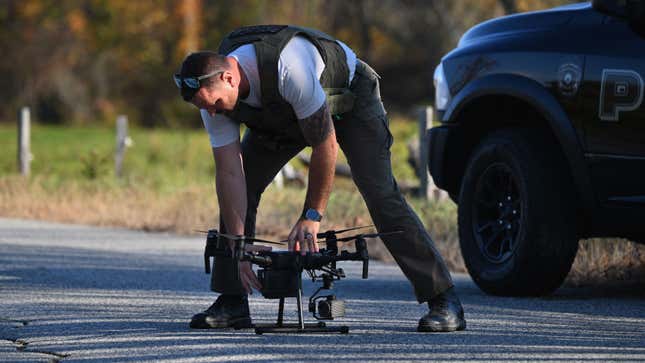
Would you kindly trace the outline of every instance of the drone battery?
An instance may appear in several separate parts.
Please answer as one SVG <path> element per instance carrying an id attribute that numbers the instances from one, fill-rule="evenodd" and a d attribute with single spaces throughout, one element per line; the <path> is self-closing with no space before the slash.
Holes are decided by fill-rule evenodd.
<path id="1" fill-rule="evenodd" d="M 265 298 L 276 299 L 287 297 L 297 297 L 299 286 L 299 275 L 293 271 L 289 270 L 280 270 L 260 269 L 258 272 L 258 278 L 262 286 L 261 293 Z"/>
<path id="2" fill-rule="evenodd" d="M 331 320 L 345 316 L 345 304 L 344 300 L 339 300 L 335 298 L 332 294 L 331 296 L 327 296 L 327 298 L 318 302 L 318 314 L 321 319 L 326 319 Z"/>

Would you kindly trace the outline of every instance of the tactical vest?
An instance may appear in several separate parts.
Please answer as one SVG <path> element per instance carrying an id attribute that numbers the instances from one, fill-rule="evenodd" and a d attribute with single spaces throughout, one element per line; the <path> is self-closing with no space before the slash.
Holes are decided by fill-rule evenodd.
<path id="1" fill-rule="evenodd" d="M 225 37 L 219 47 L 218 54 L 227 55 L 242 45 L 253 44 L 256 52 L 261 88 L 261 108 L 255 108 L 243 102 L 238 102 L 233 111 L 225 113 L 232 119 L 242 123 L 271 143 L 277 144 L 304 140 L 292 107 L 279 93 L 278 84 L 278 63 L 281 51 L 294 36 L 303 36 L 317 48 L 325 65 L 320 78 L 320 82 L 326 94 L 326 101 L 331 114 L 337 118 L 352 110 L 355 96 L 349 91 L 349 71 L 344 50 L 332 37 L 319 31 L 306 28 L 283 25 L 262 25 L 239 28 Z"/>

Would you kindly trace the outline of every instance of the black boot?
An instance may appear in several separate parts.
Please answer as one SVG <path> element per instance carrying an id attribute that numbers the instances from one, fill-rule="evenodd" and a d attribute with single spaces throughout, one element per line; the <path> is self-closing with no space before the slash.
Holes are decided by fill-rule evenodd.
<path id="1" fill-rule="evenodd" d="M 420 319 L 418 327 L 418 332 L 450 332 L 458 330 L 464 330 L 466 327 L 466 322 L 464 318 L 464 312 L 459 299 L 454 291 L 454 287 L 452 287 L 435 297 L 428 302 L 430 311 Z"/>
<path id="2" fill-rule="evenodd" d="M 220 295 L 214 303 L 206 310 L 193 316 L 190 325 L 191 328 L 198 329 L 236 328 L 250 328 L 252 325 L 249 310 L 248 300 L 246 295 Z"/>

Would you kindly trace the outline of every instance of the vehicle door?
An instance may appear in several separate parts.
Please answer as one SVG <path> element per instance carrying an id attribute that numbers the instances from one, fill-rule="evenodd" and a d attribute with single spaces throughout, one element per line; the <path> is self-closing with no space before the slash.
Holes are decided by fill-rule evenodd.
<path id="1" fill-rule="evenodd" d="M 628 21 L 608 15 L 603 23 L 593 30 L 596 45 L 587 55 L 585 65 L 583 91 L 585 134 L 587 148 L 586 153 L 592 179 L 599 201 L 604 204 L 645 204 L 645 32 L 633 28 Z"/>

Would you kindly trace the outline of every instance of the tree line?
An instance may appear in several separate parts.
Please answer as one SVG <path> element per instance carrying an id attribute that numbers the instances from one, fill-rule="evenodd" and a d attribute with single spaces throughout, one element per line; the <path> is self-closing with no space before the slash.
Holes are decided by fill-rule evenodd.
<path id="1" fill-rule="evenodd" d="M 432 99 L 432 73 L 441 56 L 454 47 L 465 30 L 480 21 L 507 14 L 546 8 L 570 2 L 566 0 L 315 0 L 136 0 L 1 0 L 0 5 L 0 22 L 4 25 L 0 35 L 0 103 L 0 121 L 13 122 L 17 110 L 24 105 L 31 106 L 37 123 L 88 124 L 114 121 L 117 114 L 127 113 L 135 123 L 149 127 L 197 127 L 201 124 L 197 114 L 179 98 L 171 76 L 188 52 L 204 49 L 215 50 L 223 37 L 236 27 L 255 24 L 292 24 L 320 29 L 342 40 L 356 51 L 359 57 L 370 63 L 382 77 L 382 96 L 388 107 L 404 111 L 417 104 L 430 103 Z"/>

